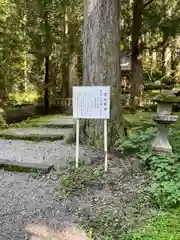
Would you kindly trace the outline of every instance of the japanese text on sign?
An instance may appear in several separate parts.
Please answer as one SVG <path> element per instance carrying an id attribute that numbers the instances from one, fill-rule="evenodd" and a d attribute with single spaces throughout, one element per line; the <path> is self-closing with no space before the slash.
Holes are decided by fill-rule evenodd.
<path id="1" fill-rule="evenodd" d="M 109 119 L 110 115 L 110 87 L 108 86 L 97 86 L 99 87 L 93 86 L 85 86 L 81 87 L 77 86 L 79 87 L 73 87 L 73 117 L 76 118 L 97 119 Z"/>

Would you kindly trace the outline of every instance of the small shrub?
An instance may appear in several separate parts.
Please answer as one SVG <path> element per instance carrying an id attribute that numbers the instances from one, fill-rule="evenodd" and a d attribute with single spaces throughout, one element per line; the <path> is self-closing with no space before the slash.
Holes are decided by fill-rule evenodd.
<path id="1" fill-rule="evenodd" d="M 134 153 L 148 152 L 149 149 L 153 138 L 154 138 L 155 134 L 155 132 L 154 128 L 148 128 L 145 130 L 139 127 L 140 128 L 132 128 L 130 133 L 128 137 L 123 136 L 125 137 L 120 138 L 117 140 L 115 145 L 116 151 L 117 151 L 123 154 L 132 153 Z"/>
<path id="2" fill-rule="evenodd" d="M 172 129 L 170 134 L 169 135 L 169 140 L 171 145 L 174 152 L 180 154 L 180 128 L 176 129 Z"/>
<path id="3" fill-rule="evenodd" d="M 84 227 L 87 231 L 91 230 L 92 231 L 93 239 L 110 240 L 121 240 L 125 239 L 121 237 L 123 233 L 123 222 L 121 218 L 121 214 L 119 212 L 112 209 L 106 209 L 104 210 L 95 216 L 90 218 L 86 224 L 85 223 Z"/>
<path id="4" fill-rule="evenodd" d="M 146 160 L 149 164 L 150 168 L 151 183 L 148 189 L 152 197 L 152 198 L 159 207 L 163 206 L 168 207 L 174 207 L 180 204 L 180 186 L 179 182 L 180 178 L 180 163 L 179 159 L 180 159 L 177 155 L 167 154 L 162 154 L 158 155 L 152 155 Z"/>
<path id="5" fill-rule="evenodd" d="M 101 186 L 104 181 L 104 171 L 103 169 L 95 168 L 92 166 L 81 164 L 77 169 L 74 165 L 70 164 L 69 164 L 68 168 L 61 174 L 60 179 L 60 183 L 59 190 L 66 195 L 75 195 L 81 193 L 82 193 L 82 191 L 91 187 Z"/>
<path id="6" fill-rule="evenodd" d="M 0 113 L 0 129 L 5 128 L 7 125 L 2 115 Z"/>
<path id="7" fill-rule="evenodd" d="M 26 93 L 27 92 L 19 93 L 21 92 L 16 92 L 14 93 L 10 93 L 8 97 L 8 105 L 11 106 L 19 105 L 20 103 L 20 105 L 24 103 L 28 103 L 32 102 L 30 103 L 36 102 L 39 96 L 38 95 L 36 92 L 32 92 Z"/>

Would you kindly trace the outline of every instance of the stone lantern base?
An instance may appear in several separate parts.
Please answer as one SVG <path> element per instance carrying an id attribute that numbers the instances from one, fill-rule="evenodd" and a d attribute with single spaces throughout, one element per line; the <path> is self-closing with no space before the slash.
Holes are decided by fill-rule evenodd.
<path id="1" fill-rule="evenodd" d="M 152 147 L 152 151 L 161 152 L 172 152 L 172 148 L 170 144 L 169 143 L 168 139 L 169 125 L 176 122 L 178 118 L 177 116 L 171 115 L 155 115 L 154 118 L 153 118 L 156 123 L 156 128 L 157 126 L 158 132 L 155 140 L 153 143 Z"/>

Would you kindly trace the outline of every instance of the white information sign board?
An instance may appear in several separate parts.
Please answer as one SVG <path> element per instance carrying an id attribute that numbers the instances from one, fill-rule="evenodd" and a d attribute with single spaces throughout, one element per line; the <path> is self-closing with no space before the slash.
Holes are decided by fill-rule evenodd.
<path id="1" fill-rule="evenodd" d="M 105 170 L 106 172 L 108 167 L 107 148 L 107 133 L 108 135 L 107 126 L 107 121 L 110 117 L 110 86 L 74 86 L 73 89 L 73 116 L 76 120 L 76 167 L 78 167 L 79 155 L 79 119 L 104 119 L 104 144 Z"/>
<path id="2" fill-rule="evenodd" d="M 73 87 L 73 118 L 78 119 L 109 119 L 110 115 L 110 87 L 108 86 L 77 86 Z"/>

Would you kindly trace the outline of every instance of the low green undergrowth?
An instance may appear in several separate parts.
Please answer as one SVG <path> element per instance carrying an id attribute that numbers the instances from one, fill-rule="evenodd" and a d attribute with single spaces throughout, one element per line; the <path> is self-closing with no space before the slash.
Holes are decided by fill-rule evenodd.
<path id="1" fill-rule="evenodd" d="M 145 155 L 143 154 L 148 153 L 151 147 L 152 142 L 155 137 L 157 132 L 156 128 L 153 127 L 145 128 L 141 126 L 135 126 L 137 127 L 132 127 L 128 132 L 128 136 L 123 136 L 116 141 L 115 148 L 116 151 L 122 154 L 129 154 L 133 153 L 140 154 Z M 172 147 L 174 153 L 180 153 L 180 128 L 175 128 L 171 129 L 169 136 L 169 140 Z"/>
<path id="2" fill-rule="evenodd" d="M 180 177 L 180 128 L 179 121 L 171 128 L 169 135 L 169 140 L 173 150 L 174 154 L 170 153 L 162 153 L 154 154 L 150 151 L 153 139 L 156 135 L 156 129 L 152 127 L 144 129 L 142 125 L 138 127 L 137 126 L 130 129 L 128 136 L 125 136 L 116 142 L 116 151 L 122 154 L 136 154 L 139 158 L 148 172 L 150 177 L 149 184 L 147 188 L 147 193 L 150 197 L 152 204 L 159 209 L 163 209 L 166 211 L 170 211 L 170 209 L 177 209 L 180 205 L 180 183 L 179 185 Z M 125 238 L 120 237 L 112 238 L 100 238 L 103 239 L 120 239 L 137 240 L 141 239 L 146 240 L 180 240 L 180 214 L 176 212 L 177 213 L 166 212 L 165 214 L 156 216 L 146 222 L 137 230 L 129 234 L 125 234 Z"/>
<path id="3" fill-rule="evenodd" d="M 129 130 L 129 135 L 127 136 L 122 137 L 116 141 L 115 147 L 116 151 L 120 152 L 122 154 L 141 153 L 148 152 L 149 149 L 152 141 L 155 136 L 156 130 L 153 128 L 152 127 L 145 130 L 140 127 L 135 127 L 137 128 L 132 128 L 130 132 Z"/>
<path id="4" fill-rule="evenodd" d="M 92 166 L 83 164 L 81 164 L 77 169 L 74 165 L 74 163 L 70 163 L 65 171 L 60 174 L 59 190 L 59 194 L 64 193 L 62 194 L 69 195 L 77 195 L 81 193 L 85 190 L 91 187 L 101 187 L 104 181 L 104 169 L 100 168 L 96 168 Z"/>
<path id="5" fill-rule="evenodd" d="M 0 129 L 2 129 L 6 128 L 7 125 L 1 113 L 0 114 Z"/>
<path id="6" fill-rule="evenodd" d="M 144 240 L 180 240 L 180 214 L 177 210 L 180 205 L 180 187 L 179 183 L 180 177 L 180 158 L 179 154 L 180 150 L 180 137 L 178 125 L 170 131 L 169 138 L 171 144 L 173 148 L 174 154 L 154 154 L 149 151 L 153 140 L 156 134 L 156 129 L 153 127 L 148 127 L 140 126 L 132 127 L 128 132 L 128 136 L 121 137 L 116 143 L 116 151 L 123 155 L 137 155 L 148 173 L 150 177 L 143 195 L 147 197 L 151 208 L 155 210 L 153 214 L 147 214 L 147 212 L 143 215 L 135 211 L 132 215 L 127 212 L 122 214 L 122 211 L 115 207 L 105 205 L 103 211 L 101 210 L 84 222 L 84 227 L 91 236 L 92 240 Z M 101 186 L 106 183 L 108 184 L 108 174 L 105 175 L 103 169 L 91 167 L 90 165 L 86 166 L 82 164 L 78 169 L 71 165 L 61 174 L 59 192 L 68 195 L 72 195 L 83 194 L 84 191 L 95 186 Z M 139 201 L 139 207 L 143 208 L 142 204 Z"/>
<path id="7" fill-rule="evenodd" d="M 108 209 L 106 209 L 95 216 L 90 218 L 89 221 L 84 224 L 84 228 L 85 228 L 87 232 L 92 232 L 92 238 L 93 240 L 97 239 L 106 240 L 118 240 L 122 239 L 123 240 L 122 236 L 124 229 L 123 227 L 124 223 L 121 218 L 121 216 L 119 212 L 115 210 L 106 208 Z"/>
<path id="8" fill-rule="evenodd" d="M 92 233 L 92 239 L 94 240 L 98 239 L 105 240 L 160 240 L 180 240 L 180 215 L 178 211 L 170 212 L 160 212 L 155 215 L 148 218 L 143 218 L 139 219 L 138 216 L 134 216 L 128 224 L 122 218 L 118 211 L 114 211 L 113 209 L 107 209 L 98 215 L 93 218 L 91 218 L 88 222 L 84 224 L 84 227 L 87 231 Z"/>
<path id="9" fill-rule="evenodd" d="M 180 183 L 179 185 L 180 177 L 180 156 L 173 154 L 160 154 L 156 155 L 150 155 L 150 156 L 146 158 L 146 164 L 149 165 L 149 173 L 151 177 L 151 181 L 148 190 L 151 196 L 154 203 L 159 207 L 164 207 L 169 208 L 173 207 L 180 206 Z"/>
<path id="10" fill-rule="evenodd" d="M 163 213 L 165 214 L 160 214 L 146 221 L 144 225 L 138 230 L 133 233 L 129 239 L 134 240 L 179 240 L 180 238 L 180 214 L 178 213 Z"/>
<path id="11" fill-rule="evenodd" d="M 169 140 L 172 147 L 174 153 L 180 154 L 180 124 L 176 126 L 178 127 L 177 128 L 172 129 L 169 135 Z"/>
<path id="12" fill-rule="evenodd" d="M 176 130 L 172 130 L 170 134 L 170 141 L 174 151 L 176 154 L 161 154 L 163 153 L 155 154 L 151 154 L 149 150 L 151 146 L 152 141 L 156 133 L 154 128 L 149 128 L 145 130 L 141 128 L 134 128 L 134 132 L 132 132 L 129 136 L 124 138 L 117 141 L 116 146 L 116 150 L 123 154 L 128 154 L 132 153 L 137 154 L 140 158 L 142 162 L 147 169 L 151 178 L 150 184 L 148 190 L 151 196 L 154 203 L 160 207 L 173 207 L 180 204 L 180 188 L 179 184 L 180 176 L 180 155 L 177 155 L 180 151 L 180 134 Z"/>

